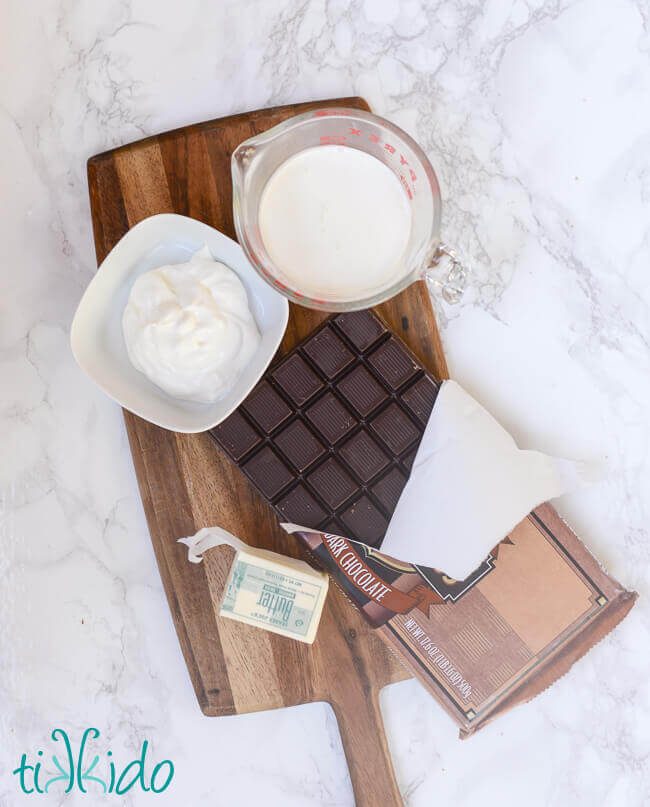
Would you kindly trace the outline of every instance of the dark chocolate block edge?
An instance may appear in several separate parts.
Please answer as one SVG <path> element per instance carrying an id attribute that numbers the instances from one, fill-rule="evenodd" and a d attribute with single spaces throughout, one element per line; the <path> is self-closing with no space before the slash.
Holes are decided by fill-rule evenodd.
<path id="1" fill-rule="evenodd" d="M 286 355 L 270 367 L 256 387 L 235 412 L 210 432 L 213 438 L 276 510 L 282 520 L 360 540 L 378 548 L 408 475 L 440 385 L 404 344 L 372 310 L 332 315 Z"/>

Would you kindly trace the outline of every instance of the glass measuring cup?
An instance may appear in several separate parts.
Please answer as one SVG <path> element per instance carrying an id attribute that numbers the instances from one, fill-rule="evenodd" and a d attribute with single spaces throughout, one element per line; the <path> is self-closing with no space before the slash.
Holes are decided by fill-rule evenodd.
<path id="1" fill-rule="evenodd" d="M 321 108 L 301 114 L 241 143 L 232 154 L 234 222 L 238 239 L 252 265 L 266 281 L 293 302 L 309 307 L 329 311 L 346 311 L 368 308 L 394 296 L 416 280 L 425 280 L 430 288 L 439 291 L 447 302 L 456 302 L 462 294 L 467 271 L 454 252 L 440 241 L 441 196 L 437 177 L 426 155 L 413 139 L 398 127 L 379 117 L 361 110 L 342 108 Z M 411 212 L 411 232 L 406 248 L 394 273 L 394 282 L 363 297 L 348 298 L 332 293 L 314 297 L 285 277 L 268 255 L 260 232 L 259 209 L 261 196 L 267 182 L 277 168 L 296 153 L 312 147 L 327 147 L 333 145 L 343 145 L 361 150 L 381 160 L 398 178 L 409 200 Z"/>

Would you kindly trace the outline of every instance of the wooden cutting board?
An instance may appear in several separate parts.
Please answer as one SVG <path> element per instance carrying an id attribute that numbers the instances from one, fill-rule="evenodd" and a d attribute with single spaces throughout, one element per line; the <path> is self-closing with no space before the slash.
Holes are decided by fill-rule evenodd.
<path id="1" fill-rule="evenodd" d="M 201 709 L 207 715 L 228 715 L 319 701 L 331 703 L 338 721 L 358 807 L 401 805 L 378 704 L 378 694 L 384 685 L 410 677 L 336 587 L 331 585 L 316 641 L 310 646 L 216 616 L 233 553 L 228 547 L 211 551 L 200 566 L 188 563 L 186 549 L 176 539 L 217 523 L 252 544 L 304 558 L 302 546 L 280 529 L 276 515 L 207 434 L 183 435 L 161 429 L 126 411 L 124 415 L 140 489 L 158 565 L 182 649 Z M 370 109 L 362 98 L 347 98 L 255 111 L 182 128 L 91 157 L 88 163 L 89 189 L 97 259 L 99 264 L 128 229 L 144 218 L 157 213 L 173 212 L 197 218 L 234 238 L 230 154 L 240 142 L 296 114 L 318 107 L 334 105 Z M 425 283 L 419 282 L 376 309 L 436 377 L 447 378 L 447 369 Z M 320 313 L 292 305 L 288 328 L 280 350 L 285 352 L 306 335 L 325 317 Z"/>

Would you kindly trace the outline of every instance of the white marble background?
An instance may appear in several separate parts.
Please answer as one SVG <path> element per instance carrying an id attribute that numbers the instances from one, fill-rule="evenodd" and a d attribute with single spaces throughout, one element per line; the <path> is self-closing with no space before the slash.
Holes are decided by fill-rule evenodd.
<path id="1" fill-rule="evenodd" d="M 650 805 L 650 625 L 649 594 L 650 416 L 649 304 L 650 296 L 650 9 L 646 1 L 531 0 L 427 3 L 416 0 L 278 1 L 139 0 L 99 3 L 88 0 L 0 0 L 0 707 L 0 805 L 23 804 L 12 771 L 24 750 L 34 755 L 56 725 L 77 734 L 94 724 L 118 757 L 134 756 L 143 739 L 149 739 L 155 759 L 172 758 L 177 771 L 173 786 L 156 804 L 349 806 L 354 803 L 335 721 L 324 705 L 232 718 L 202 718 L 190 686 L 152 554 L 120 412 L 75 367 L 68 345 L 70 319 L 95 266 L 85 173 L 86 158 L 95 152 L 174 126 L 266 105 L 351 94 L 364 95 L 376 111 L 404 127 L 424 145 L 438 171 L 446 204 L 443 236 L 473 257 L 474 285 L 461 306 L 441 312 L 440 320 L 452 374 L 489 407 L 525 446 L 586 459 L 607 458 L 608 480 L 559 501 L 558 507 L 612 573 L 643 596 L 627 620 L 549 691 L 462 744 L 451 721 L 414 681 L 387 689 L 383 706 L 398 779 L 408 807 L 430 805 Z M 34 803 L 93 803 L 59 795 L 30 797 Z M 131 792 L 122 803 L 140 806 L 153 796 Z"/>

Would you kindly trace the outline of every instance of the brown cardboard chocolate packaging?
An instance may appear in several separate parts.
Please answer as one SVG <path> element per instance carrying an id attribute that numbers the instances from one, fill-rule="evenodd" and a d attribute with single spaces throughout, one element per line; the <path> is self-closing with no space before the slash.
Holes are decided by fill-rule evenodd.
<path id="1" fill-rule="evenodd" d="M 395 560 L 361 542 L 309 529 L 297 533 L 395 654 L 458 723 L 461 736 L 465 738 L 514 705 L 528 701 L 564 674 L 571 665 L 623 619 L 637 598 L 609 576 L 552 507 L 546 503 L 531 513 L 495 548 L 476 571 L 464 581 L 455 581 L 436 571 Z"/>

